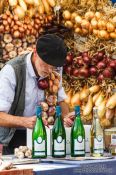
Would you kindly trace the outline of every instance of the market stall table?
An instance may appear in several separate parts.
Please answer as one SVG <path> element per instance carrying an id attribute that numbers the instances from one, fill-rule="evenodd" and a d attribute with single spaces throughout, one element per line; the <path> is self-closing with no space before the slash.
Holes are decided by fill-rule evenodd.
<path id="1" fill-rule="evenodd" d="M 110 174 L 111 175 L 115 175 L 116 173 L 116 157 L 112 158 L 114 159 L 98 160 L 93 160 L 75 161 L 68 161 L 70 160 L 64 161 L 65 160 L 45 159 L 41 161 L 41 162 L 37 164 L 19 165 L 15 166 L 18 168 L 32 168 L 34 173 L 34 175 L 60 175 L 58 174 L 64 175 L 68 174 L 73 175 L 98 175 L 98 174 L 102 175 L 106 175 Z"/>

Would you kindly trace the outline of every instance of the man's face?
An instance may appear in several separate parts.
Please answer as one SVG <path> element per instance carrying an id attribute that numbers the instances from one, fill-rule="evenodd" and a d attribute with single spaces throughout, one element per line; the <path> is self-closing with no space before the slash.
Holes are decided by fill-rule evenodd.
<path id="1" fill-rule="evenodd" d="M 50 65 L 45 62 L 39 57 L 37 53 L 35 53 L 34 58 L 35 56 L 34 61 L 35 68 L 39 76 L 44 77 L 48 76 L 55 68 L 54 66 Z"/>

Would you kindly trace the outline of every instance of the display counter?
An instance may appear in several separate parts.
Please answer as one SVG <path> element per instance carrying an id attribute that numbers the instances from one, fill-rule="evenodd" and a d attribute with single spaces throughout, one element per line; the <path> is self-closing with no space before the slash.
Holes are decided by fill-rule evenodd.
<path id="1" fill-rule="evenodd" d="M 67 160 L 43 159 L 38 163 L 31 164 L 27 164 L 15 165 L 15 168 L 17 171 L 23 169 L 24 172 L 24 170 L 33 169 L 33 174 L 36 175 L 60 175 L 58 174 L 64 175 L 68 174 L 73 175 L 110 175 L 115 175 L 116 173 L 116 157 L 115 157 L 111 159 L 99 160 L 83 160 L 77 161 Z M 6 174 L 1 174 L 1 172 L 0 171 L 0 175 L 8 175 Z M 33 175 L 27 173 L 24 175 Z M 12 175 L 15 175 L 15 173 L 13 174 L 12 172 Z M 22 173 L 21 175 L 23 175 Z M 30 172 L 31 174 L 31 171 Z"/>

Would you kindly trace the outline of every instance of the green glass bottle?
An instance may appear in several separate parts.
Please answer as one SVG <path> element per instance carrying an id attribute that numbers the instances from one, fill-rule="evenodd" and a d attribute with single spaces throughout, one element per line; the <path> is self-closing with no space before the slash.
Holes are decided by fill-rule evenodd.
<path id="1" fill-rule="evenodd" d="M 71 129 L 71 156 L 74 157 L 85 156 L 85 131 L 80 115 L 80 106 L 75 106 L 75 118 L 74 123 Z"/>
<path id="2" fill-rule="evenodd" d="M 98 115 L 98 111 L 97 107 L 94 107 L 93 110 L 93 121 L 90 132 L 90 145 L 91 155 L 94 156 L 103 156 L 104 152 L 104 137 L 103 130 L 100 124 L 100 121 Z"/>
<path id="3" fill-rule="evenodd" d="M 61 158 L 66 156 L 66 135 L 64 126 L 62 121 L 61 112 L 61 108 L 60 106 L 56 106 L 56 118 L 55 123 L 52 130 L 52 156 L 57 158 Z"/>
<path id="4" fill-rule="evenodd" d="M 47 139 L 46 130 L 44 124 L 42 120 L 42 110 L 40 106 L 37 106 L 36 110 L 36 114 L 37 118 L 35 126 L 32 133 L 32 157 L 35 158 L 46 158 L 47 156 Z"/>

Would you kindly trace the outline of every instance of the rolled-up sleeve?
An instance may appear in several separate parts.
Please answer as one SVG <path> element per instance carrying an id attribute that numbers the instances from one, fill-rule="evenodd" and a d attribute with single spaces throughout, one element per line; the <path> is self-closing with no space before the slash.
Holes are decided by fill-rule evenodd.
<path id="1" fill-rule="evenodd" d="M 9 109 L 10 110 L 12 103 L 14 99 L 15 91 L 16 83 L 16 79 L 14 70 L 11 65 L 5 65 L 0 72 L 0 111 L 2 112 L 6 112 L 8 113 Z"/>
<path id="2" fill-rule="evenodd" d="M 62 75 L 63 67 L 62 69 L 61 67 L 59 72 L 61 77 L 59 90 L 58 93 L 58 102 L 65 100 L 67 97 L 66 93 L 65 92 L 63 87 L 62 86 Z"/>

